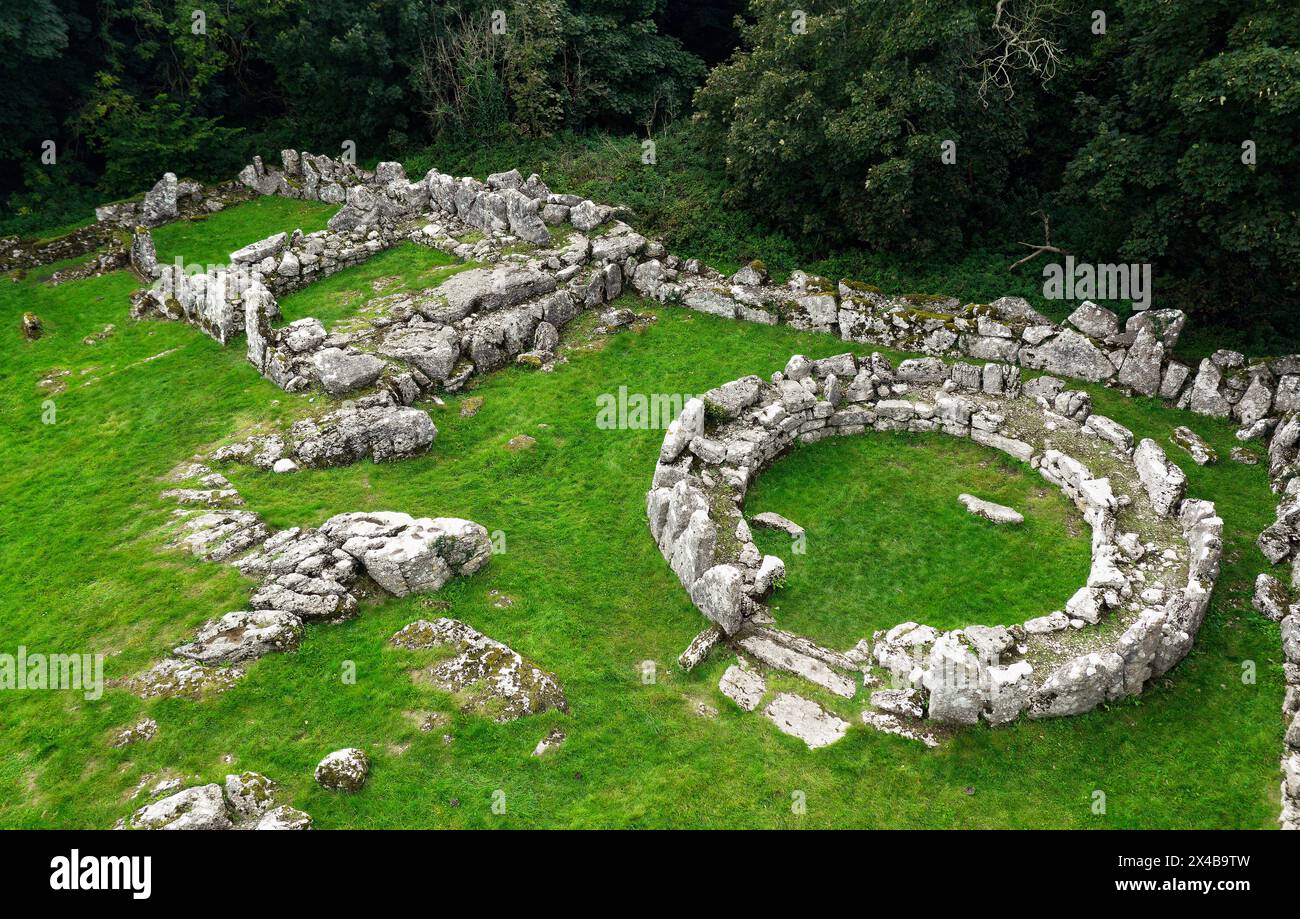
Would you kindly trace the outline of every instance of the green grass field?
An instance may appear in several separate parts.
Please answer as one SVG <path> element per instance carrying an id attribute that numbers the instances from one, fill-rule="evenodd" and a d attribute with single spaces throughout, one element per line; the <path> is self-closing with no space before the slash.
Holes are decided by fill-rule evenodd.
<path id="1" fill-rule="evenodd" d="M 704 623 L 649 538 L 643 505 L 663 431 L 598 429 L 596 397 L 609 392 L 696 393 L 746 373 L 770 374 L 795 351 L 819 358 L 845 349 L 833 338 L 630 302 L 659 321 L 577 349 L 552 374 L 510 369 L 480 380 L 481 412 L 462 419 L 457 398 L 432 413 L 440 435 L 429 455 L 409 461 L 276 476 L 238 467 L 227 474 L 272 527 L 318 524 L 336 512 L 377 509 L 467 517 L 506 534 L 506 548 L 479 574 L 442 590 L 450 612 L 433 611 L 420 598 L 392 599 L 341 625 L 311 625 L 300 652 L 262 658 L 235 689 L 206 701 L 143 700 L 117 689 L 89 702 L 78 692 L 5 692 L 0 703 L 0 826 L 107 827 L 142 803 L 132 796 L 146 774 L 216 782 L 235 766 L 268 774 L 323 827 L 1275 827 L 1283 690 L 1278 629 L 1249 608 L 1251 581 L 1267 565 L 1252 541 L 1273 515 L 1264 469 L 1227 462 L 1200 469 L 1180 455 L 1193 495 L 1215 500 L 1226 522 L 1223 578 L 1193 654 L 1141 697 L 1082 717 L 961 732 L 938 750 L 864 729 L 856 719 L 866 699 L 832 704 L 857 725 L 842 742 L 816 752 L 728 702 L 716 689 L 726 653 L 684 675 L 674 660 Z M 160 533 L 173 508 L 158 497 L 166 471 L 253 423 L 283 420 L 326 405 L 321 394 L 287 395 L 253 372 L 238 344 L 226 349 L 185 324 L 130 321 L 127 297 L 138 282 L 123 273 L 51 288 L 40 282 L 55 267 L 0 281 L 0 313 L 7 336 L 0 365 L 0 651 L 105 652 L 109 679 L 140 672 L 208 619 L 246 606 L 251 585 L 234 570 L 164 548 Z M 908 617 L 942 626 L 1013 621 L 1059 607 L 1089 563 L 1081 523 L 1055 490 L 993 451 L 941 437 L 866 436 L 799 449 L 757 483 L 748 510 L 778 510 L 809 528 L 808 554 L 794 557 L 773 533 L 759 538 L 790 563 L 789 585 L 775 600 L 778 622 L 842 647 Z M 455 711 L 449 698 L 408 678 L 421 655 L 386 649 L 387 638 L 408 621 L 442 614 L 460 618 L 555 673 L 573 709 L 500 725 Z M 286 299 L 286 318 L 339 316 L 381 292 L 433 282 L 454 267 L 431 251 L 404 246 Z M 157 232 L 160 257 L 208 261 L 275 230 L 322 225 L 320 206 L 268 199 Z M 1176 424 L 1188 423 L 1226 455 L 1233 442 L 1229 426 L 1095 388 L 1096 409 L 1162 442 Z M 353 796 L 324 791 L 311 777 L 321 756 L 343 746 L 365 747 L 375 763 L 367 787 Z M 960 490 L 1018 505 L 1030 519 L 1012 534 L 967 516 L 955 502 Z M 160 724 L 155 740 L 112 750 L 109 732 L 148 714 Z M 448 711 L 450 727 L 424 734 L 404 712 Z M 28 345 L 17 330 L 24 309 L 40 315 L 48 334 Z M 569 734 L 561 750 L 535 759 L 531 748 L 555 725 Z M 66 392 L 48 396 L 37 383 L 53 369 L 67 370 Z M 537 438 L 535 449 L 509 453 L 503 445 L 518 433 Z M 581 317 L 565 336 L 581 340 L 595 317 Z M 112 322 L 117 331 L 93 346 L 82 340 Z M 493 606 L 490 589 L 511 595 L 513 607 Z M 1257 664 L 1257 682 L 1242 683 L 1245 661 Z M 1106 792 L 1106 813 L 1093 813 L 1094 791 Z M 491 810 L 494 791 L 505 791 L 506 813 Z M 794 793 L 806 795 L 806 814 L 791 813 Z M 656 661 L 657 680 L 642 681 L 645 660 Z M 356 664 L 355 684 L 342 680 L 346 661 Z M 719 710 L 714 719 L 696 713 L 701 701 Z"/>

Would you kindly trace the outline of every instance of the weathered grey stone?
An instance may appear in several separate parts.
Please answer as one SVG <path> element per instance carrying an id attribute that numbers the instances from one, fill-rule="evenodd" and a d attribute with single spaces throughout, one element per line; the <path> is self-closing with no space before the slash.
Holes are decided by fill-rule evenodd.
<path id="1" fill-rule="evenodd" d="M 1178 426 L 1172 431 L 1171 442 L 1183 448 L 1197 464 L 1203 466 L 1217 462 L 1218 457 L 1216 451 L 1196 433 L 1186 426 Z"/>
<path id="2" fill-rule="evenodd" d="M 683 305 L 694 310 L 730 319 L 734 319 L 737 315 L 738 305 L 736 301 L 724 293 L 709 288 L 693 289 L 682 298 Z"/>
<path id="3" fill-rule="evenodd" d="M 1157 337 L 1153 327 L 1143 326 L 1139 330 L 1128 350 L 1117 381 L 1146 396 L 1153 396 L 1160 390 L 1165 352 L 1165 346 Z"/>
<path id="4" fill-rule="evenodd" d="M 228 774 L 225 778 L 225 793 L 233 818 L 240 822 L 257 820 L 273 806 L 274 783 L 266 777 L 256 772 L 247 771 L 239 774 Z"/>
<path id="5" fill-rule="evenodd" d="M 175 648 L 176 656 L 207 664 L 227 665 L 252 661 L 266 654 L 296 650 L 301 641 L 303 630 L 301 619 L 297 615 L 276 610 L 233 611 L 216 620 L 211 620 L 201 627 L 193 641 Z"/>
<path id="6" fill-rule="evenodd" d="M 747 376 L 712 389 L 701 396 L 707 410 L 714 411 L 726 418 L 735 418 L 745 409 L 754 404 L 760 393 L 763 381 L 756 376 Z"/>
<path id="7" fill-rule="evenodd" d="M 1084 422 L 1083 429 L 1110 443 L 1125 453 L 1129 453 L 1133 450 L 1134 436 L 1130 430 L 1107 417 L 1093 413 Z"/>
<path id="8" fill-rule="evenodd" d="M 765 665 L 794 674 L 839 696 L 851 699 L 856 693 L 856 683 L 851 679 L 835 671 L 825 662 L 799 649 L 790 647 L 777 641 L 781 634 L 771 630 L 764 630 L 762 634 L 744 635 L 736 640 L 742 649 Z"/>
<path id="9" fill-rule="evenodd" d="M 766 691 L 766 682 L 759 672 L 736 665 L 732 665 L 724 673 L 719 684 L 719 690 L 745 711 L 753 711 L 759 706 Z"/>
<path id="10" fill-rule="evenodd" d="M 1261 573 L 1256 577 L 1252 602 L 1255 609 L 1267 618 L 1279 622 L 1287 615 L 1290 602 L 1288 591 L 1279 579 L 1266 573 Z"/>
<path id="11" fill-rule="evenodd" d="M 232 822 L 228 814 L 220 786 L 214 783 L 189 788 L 140 808 L 129 818 L 127 825 L 133 829 L 156 830 L 222 830 L 231 828 Z"/>
<path id="12" fill-rule="evenodd" d="M 552 710 L 568 712 L 567 700 L 556 678 L 507 646 L 454 619 L 441 618 L 433 621 L 421 620 L 407 625 L 392 637 L 390 645 L 411 650 L 424 650 L 437 647 L 451 648 L 455 655 L 419 672 L 417 677 L 444 691 L 456 694 L 464 707 L 502 723 Z"/>
<path id="13" fill-rule="evenodd" d="M 751 520 L 755 525 L 768 528 L 781 530 L 794 538 L 805 536 L 805 529 L 781 515 L 774 512 L 762 512 L 753 516 Z"/>
<path id="14" fill-rule="evenodd" d="M 958 500 L 965 506 L 970 513 L 984 518 L 996 523 L 1018 525 L 1024 522 L 1024 516 L 1010 508 L 963 493 L 958 496 Z"/>
<path id="15" fill-rule="evenodd" d="M 985 689 L 988 699 L 986 709 L 980 714 L 991 725 L 1005 724 L 1015 720 L 1027 708 L 1033 688 L 1031 680 L 1033 669 L 1029 662 L 1021 660 L 1008 666 L 995 666 L 984 669 L 983 675 L 986 685 Z"/>
<path id="16" fill-rule="evenodd" d="M 311 828 L 312 818 L 304 812 L 286 805 L 274 808 L 262 816 L 254 827 L 255 830 L 307 830 Z"/>
<path id="17" fill-rule="evenodd" d="M 1186 479 L 1181 469 L 1169 461 L 1164 452 L 1156 442 L 1148 438 L 1141 441 L 1134 453 L 1134 461 L 1139 477 L 1147 491 L 1157 513 L 1164 517 L 1172 516 L 1185 495 Z"/>
<path id="18" fill-rule="evenodd" d="M 316 782 L 327 789 L 351 792 L 357 791 L 365 784 L 370 768 L 369 758 L 364 751 L 357 748 L 346 748 L 329 753 L 317 766 L 314 775 Z"/>
<path id="19" fill-rule="evenodd" d="M 740 569 L 729 563 L 708 568 L 692 585 L 690 590 L 692 601 L 708 619 L 718 624 L 729 635 L 734 634 L 743 622 L 746 599 L 743 588 L 743 577 Z"/>
<path id="20" fill-rule="evenodd" d="M 1030 697 L 1029 714 L 1031 718 L 1059 717 L 1084 713 L 1095 708 L 1103 702 L 1118 697 L 1122 688 L 1123 676 L 1123 662 L 1117 653 L 1107 652 L 1086 654 L 1069 660 L 1051 673 L 1042 685 L 1035 690 Z"/>
<path id="21" fill-rule="evenodd" d="M 1070 329 L 1062 329 L 1059 333 L 1035 347 L 1026 346 L 1021 349 L 1019 357 L 1023 366 L 1092 382 L 1101 382 L 1114 376 L 1117 371 L 1105 352 L 1087 338 Z"/>
<path id="22" fill-rule="evenodd" d="M 1085 301 L 1069 315 L 1067 321 L 1090 338 L 1104 339 L 1117 333 L 1119 328 L 1118 318 L 1115 313 L 1090 301 Z"/>
<path id="23" fill-rule="evenodd" d="M 781 693 L 763 710 L 763 714 L 784 733 L 804 741 L 810 749 L 816 749 L 834 743 L 843 737 L 848 729 L 848 723 L 827 711 L 815 702 L 791 693 Z"/>
<path id="24" fill-rule="evenodd" d="M 352 354 L 337 348 L 325 348 L 315 353 L 312 358 L 317 376 L 323 388 L 332 395 L 339 395 L 372 385 L 380 376 L 385 366 L 384 362 L 373 355 L 364 353 Z"/>
<path id="25" fill-rule="evenodd" d="M 925 715 L 920 692 L 913 688 L 879 690 L 871 693 L 870 700 L 871 705 L 877 709 L 897 716 L 918 719 Z"/>
<path id="26" fill-rule="evenodd" d="M 1222 370 L 1210 359 L 1204 359 L 1201 363 L 1195 380 L 1189 392 L 1185 397 L 1187 401 L 1187 408 L 1199 414 L 1220 417 L 1229 417 L 1232 407 L 1220 391 L 1223 380 Z"/>
<path id="27" fill-rule="evenodd" d="M 407 361 L 431 381 L 444 381 L 452 375 L 460 355 L 460 335 L 452 326 L 399 326 L 389 331 L 378 349 L 378 354 Z"/>
<path id="28" fill-rule="evenodd" d="M 416 518 L 397 512 L 359 512 L 336 515 L 321 525 L 320 532 L 359 562 L 374 581 L 396 596 L 437 591 L 453 576 L 468 576 L 482 568 L 490 558 L 492 549 L 486 529 L 474 522 L 457 518 Z"/>
<path id="29" fill-rule="evenodd" d="M 178 215 L 178 180 L 174 173 L 168 172 L 145 194 L 141 206 L 141 219 L 145 226 L 153 227 L 175 219 Z"/>
<path id="30" fill-rule="evenodd" d="M 976 724 L 984 705 L 980 685 L 980 664 L 974 655 L 953 633 L 941 636 L 932 646 L 927 668 L 923 676 L 923 684 L 929 692 L 929 717 L 936 721 L 960 724 Z"/>

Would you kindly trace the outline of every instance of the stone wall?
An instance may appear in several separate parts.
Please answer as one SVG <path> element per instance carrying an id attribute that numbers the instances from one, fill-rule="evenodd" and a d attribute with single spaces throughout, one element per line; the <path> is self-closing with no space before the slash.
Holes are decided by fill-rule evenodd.
<path id="1" fill-rule="evenodd" d="M 892 715 L 902 694 L 915 715 L 942 722 L 968 724 L 1077 714 L 1137 692 L 1186 656 L 1204 617 L 1219 570 L 1222 524 L 1210 502 L 1184 498 L 1185 477 L 1153 440 L 1136 445 L 1132 433 L 1112 420 L 1091 413 L 1087 398 L 1048 376 L 1022 385 L 1018 367 L 998 364 L 951 364 L 932 358 L 903 361 L 896 369 L 878 353 L 863 361 L 848 353 L 815 362 L 797 355 L 768 381 L 755 376 L 729 382 L 688 403 L 666 433 L 646 505 L 651 535 L 697 607 L 742 652 L 851 698 L 857 686 L 833 671 L 883 669 L 903 688 L 872 695 Z M 1092 565 L 1087 580 L 1062 609 L 1011 627 L 977 625 L 945 633 L 911 621 L 879 633 L 847 652 L 827 650 L 778 630 L 763 600 L 785 574 L 784 561 L 759 553 L 744 515 L 744 498 L 755 476 L 797 443 L 872 431 L 940 432 L 977 441 L 1026 463 L 1064 492 L 1092 528 Z"/>

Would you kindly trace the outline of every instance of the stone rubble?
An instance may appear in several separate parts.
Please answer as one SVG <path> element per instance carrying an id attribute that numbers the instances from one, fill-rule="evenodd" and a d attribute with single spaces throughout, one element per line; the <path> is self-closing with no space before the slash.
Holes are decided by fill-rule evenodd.
<path id="1" fill-rule="evenodd" d="M 505 722 L 551 710 L 569 712 L 567 700 L 557 679 L 507 646 L 488 637 L 462 622 L 447 618 L 414 621 L 394 634 L 388 643 L 394 647 L 418 651 L 438 647 L 451 648 L 456 655 L 417 673 L 418 677 L 439 689 L 456 695 L 465 709 Z"/>
<path id="2" fill-rule="evenodd" d="M 226 478 L 200 462 L 180 465 L 168 478 L 169 483 L 204 486 L 168 489 L 162 494 L 181 504 L 177 544 L 206 559 L 226 561 L 260 583 L 251 596 L 249 609 L 228 613 L 201 626 L 192 640 L 173 649 L 174 657 L 118 684 L 143 697 L 179 695 L 195 698 L 227 689 L 245 674 L 241 667 L 267 654 L 296 651 L 305 635 L 304 623 L 341 621 L 357 614 L 359 594 L 373 588 L 395 596 L 439 591 L 452 577 L 468 577 L 489 561 L 493 547 L 485 527 L 460 518 L 417 518 L 398 512 L 343 513 L 327 519 L 319 528 L 293 528 L 271 533 L 258 515 L 248 511 L 208 510 L 212 504 L 243 504 L 243 499 Z M 225 458 L 247 457 L 251 450 L 231 452 L 228 447 Z M 296 440 L 305 463 L 317 461 Z M 367 450 L 378 451 L 379 438 L 368 441 Z M 251 460 L 265 468 L 267 457 Z M 186 510 L 197 503 L 203 510 Z M 356 410 L 340 409 L 339 416 Z"/>
<path id="3" fill-rule="evenodd" d="M 224 786 L 215 783 L 189 787 L 139 808 L 129 817 L 119 822 L 117 828 L 147 830 L 311 829 L 311 816 L 288 806 L 275 804 L 275 783 L 255 772 L 226 775 Z"/>

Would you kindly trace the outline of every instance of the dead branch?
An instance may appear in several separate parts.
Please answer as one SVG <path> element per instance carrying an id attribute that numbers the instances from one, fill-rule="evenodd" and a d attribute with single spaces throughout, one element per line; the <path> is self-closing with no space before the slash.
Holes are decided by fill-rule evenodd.
<path id="1" fill-rule="evenodd" d="M 1014 78 L 1019 71 L 1036 75 L 1044 85 L 1053 78 L 1063 53 L 1063 48 L 1049 34 L 1061 12 L 1056 0 L 997 0 L 993 25 L 994 41 L 977 53 L 975 66 L 981 70 L 979 97 L 986 108 L 989 91 L 1000 90 L 1009 100 L 1014 94 Z"/>
<path id="2" fill-rule="evenodd" d="M 1066 251 L 1052 244 L 1051 240 L 1050 219 L 1044 211 L 1040 210 L 1034 212 L 1042 217 L 1044 232 L 1044 242 L 1040 244 L 1033 244 L 1025 242 L 1018 242 L 1017 244 L 1035 250 L 1028 255 L 1009 266 L 1009 270 L 1013 270 L 1026 263 L 1031 261 L 1041 255 L 1048 253 L 1062 255 L 1069 255 Z"/>

